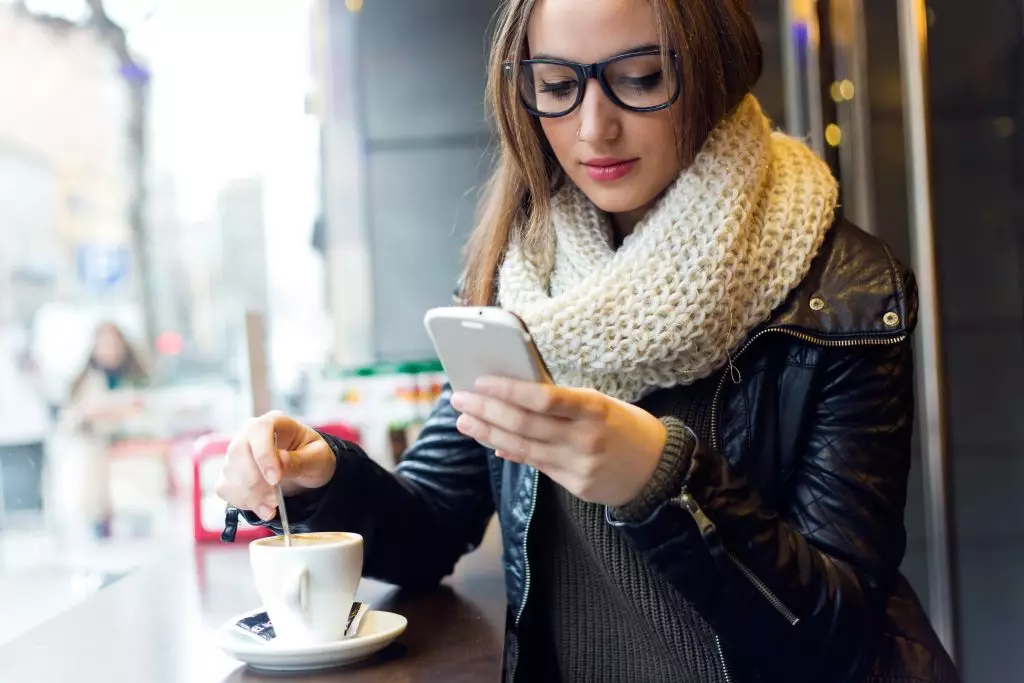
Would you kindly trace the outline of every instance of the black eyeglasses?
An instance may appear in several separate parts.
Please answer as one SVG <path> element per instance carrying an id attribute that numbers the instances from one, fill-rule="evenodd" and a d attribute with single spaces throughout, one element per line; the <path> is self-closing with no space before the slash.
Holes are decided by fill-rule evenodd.
<path id="1" fill-rule="evenodd" d="M 634 112 L 650 112 L 668 108 L 678 99 L 681 87 L 681 80 L 677 53 L 659 48 L 649 48 L 626 53 L 592 64 L 583 64 L 554 59 L 528 59 L 519 61 L 518 90 L 525 108 L 535 116 L 553 118 L 567 115 L 576 109 L 583 100 L 588 79 L 596 79 L 609 99 L 619 107 Z M 508 76 L 513 73 L 514 63 L 506 62 L 503 69 Z M 666 55 L 670 73 L 664 73 Z"/>

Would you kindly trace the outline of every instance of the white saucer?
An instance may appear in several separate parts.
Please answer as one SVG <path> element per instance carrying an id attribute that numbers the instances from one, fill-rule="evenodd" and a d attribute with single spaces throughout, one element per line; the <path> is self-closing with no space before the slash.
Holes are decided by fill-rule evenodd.
<path id="1" fill-rule="evenodd" d="M 290 645 L 277 641 L 261 642 L 239 631 L 235 624 L 245 614 L 234 617 L 218 628 L 214 635 L 214 644 L 223 651 L 256 669 L 279 672 L 299 672 L 326 669 L 353 663 L 367 658 L 388 646 L 406 630 L 407 619 L 399 614 L 377 611 L 369 611 L 364 618 L 357 635 L 331 643 L 307 645 Z"/>

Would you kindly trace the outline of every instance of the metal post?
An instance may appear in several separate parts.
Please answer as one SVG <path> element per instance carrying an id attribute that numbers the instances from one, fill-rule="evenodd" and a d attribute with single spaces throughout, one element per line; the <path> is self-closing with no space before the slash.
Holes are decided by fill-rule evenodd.
<path id="1" fill-rule="evenodd" d="M 265 414 L 271 410 L 272 401 L 271 397 L 272 393 L 266 339 L 266 322 L 264 314 L 254 311 L 247 311 L 244 318 L 246 365 L 246 383 L 249 415 L 258 416 Z"/>
<path id="2" fill-rule="evenodd" d="M 820 136 L 821 152 L 818 152 L 828 164 L 839 184 L 839 208 L 836 215 L 841 217 L 845 215 L 846 199 L 846 190 L 838 145 L 828 141 L 826 131 L 838 122 L 838 106 L 831 96 L 831 86 L 837 80 L 836 63 L 839 57 L 836 42 L 835 20 L 833 10 L 838 0 L 816 0 L 815 13 L 817 20 L 818 46 L 818 67 L 813 84 L 816 88 L 812 101 L 818 109 L 815 135 Z"/>
<path id="3" fill-rule="evenodd" d="M 154 289 L 148 220 L 146 214 L 148 199 L 147 166 L 147 138 L 149 90 L 148 77 L 138 79 L 129 77 L 128 86 L 130 97 L 129 140 L 131 171 L 131 190 L 129 216 L 132 250 L 136 260 L 135 276 L 143 315 L 143 333 L 148 349 L 154 349 L 158 332 L 156 317 L 156 298 Z"/>
<path id="4" fill-rule="evenodd" d="M 854 93 L 851 98 L 839 87 L 841 100 L 837 105 L 837 121 L 842 132 L 842 142 L 839 148 L 846 209 L 844 214 L 865 231 L 874 233 L 874 186 L 872 180 L 870 121 L 868 109 L 867 54 L 863 0 L 835 0 L 832 7 L 836 70 L 835 81 L 854 86 Z"/>
<path id="5" fill-rule="evenodd" d="M 787 133 L 804 139 L 819 156 L 825 159 L 824 127 L 821 97 L 820 28 L 818 17 L 818 0 L 780 0 L 783 62 L 783 80 L 785 93 Z"/>
<path id="6" fill-rule="evenodd" d="M 818 0 L 804 3 L 808 6 L 804 18 L 807 34 L 805 60 L 805 81 L 804 86 L 807 97 L 808 129 L 812 149 L 822 158 L 826 157 L 824 134 L 825 125 L 821 98 L 820 94 L 822 89 L 821 76 L 820 48 L 821 38 L 818 9 Z"/>
<path id="7" fill-rule="evenodd" d="M 2 533 L 6 524 L 7 519 L 6 500 L 6 495 L 3 468 L 4 470 L 4 459 L 0 456 L 0 533 Z M 0 560 L 3 560 L 2 552 L 0 552 Z"/>
<path id="8" fill-rule="evenodd" d="M 322 181 L 325 187 L 324 217 L 327 240 L 326 263 L 328 283 L 331 290 L 330 305 L 334 331 L 333 361 L 340 365 L 358 365 L 372 362 L 375 358 L 373 341 L 372 236 L 369 231 L 369 208 L 363 91 L 363 67 L 360 55 L 363 39 L 359 31 L 360 14 L 347 8 L 345 3 L 321 0 L 320 10 L 326 26 L 323 36 L 325 47 L 320 56 L 326 62 L 321 65 L 323 80 L 323 140 Z"/>
<path id="9" fill-rule="evenodd" d="M 807 133 L 807 125 L 804 113 L 804 98 L 802 92 L 802 73 L 801 64 L 802 46 L 798 44 L 798 36 L 802 35 L 798 29 L 793 0 L 780 0 L 780 23 L 783 71 L 783 81 L 785 101 L 786 129 L 789 134 L 798 137 L 804 137 Z"/>
<path id="10" fill-rule="evenodd" d="M 917 336 L 918 420 L 924 470 L 927 537 L 927 557 L 930 615 L 937 634 L 948 652 L 955 657 L 957 625 L 954 602 L 954 579 L 950 525 L 951 498 L 949 494 L 948 464 L 944 414 L 944 390 L 934 238 L 932 219 L 927 81 L 927 28 L 925 0 L 898 0 L 899 42 L 901 61 L 913 265 L 917 274 L 920 303 L 919 326 Z"/>

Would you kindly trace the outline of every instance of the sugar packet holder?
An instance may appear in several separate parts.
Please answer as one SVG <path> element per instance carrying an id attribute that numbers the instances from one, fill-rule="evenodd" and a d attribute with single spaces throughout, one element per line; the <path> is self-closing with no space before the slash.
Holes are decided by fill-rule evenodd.
<path id="1" fill-rule="evenodd" d="M 276 637 L 273 626 L 267 612 L 260 607 L 239 619 L 235 624 L 236 628 L 251 638 L 264 642 L 272 642 Z M 354 602 L 350 611 L 348 622 L 345 633 L 344 639 L 350 638 L 358 634 L 362 622 L 366 613 L 371 609 L 367 603 Z"/>

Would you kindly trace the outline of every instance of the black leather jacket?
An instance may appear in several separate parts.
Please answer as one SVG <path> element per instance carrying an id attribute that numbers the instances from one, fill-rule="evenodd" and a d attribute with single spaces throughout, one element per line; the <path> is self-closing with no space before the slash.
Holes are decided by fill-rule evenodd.
<path id="1" fill-rule="evenodd" d="M 642 523 L 620 527 L 646 560 L 700 611 L 717 632 L 723 664 L 731 681 L 954 681 L 957 677 L 906 580 L 897 572 L 905 551 L 904 507 L 911 454 L 913 378 L 910 336 L 917 316 L 914 275 L 896 261 L 885 245 L 841 220 L 832 229 L 805 281 L 733 357 L 736 372 L 722 371 L 713 408 L 714 438 L 698 445 L 684 489 Z M 308 497 L 302 526 L 309 530 L 343 528 L 365 536 L 367 574 L 399 585 L 423 587 L 442 580 L 462 555 L 476 548 L 493 513 L 501 519 L 509 617 L 505 674 L 515 679 L 518 625 L 530 598 L 529 527 L 536 500 L 537 471 L 502 460 L 457 431 L 447 388 L 419 437 L 393 475 L 376 466 L 355 446 L 331 439 L 340 462 L 331 484 Z"/>

